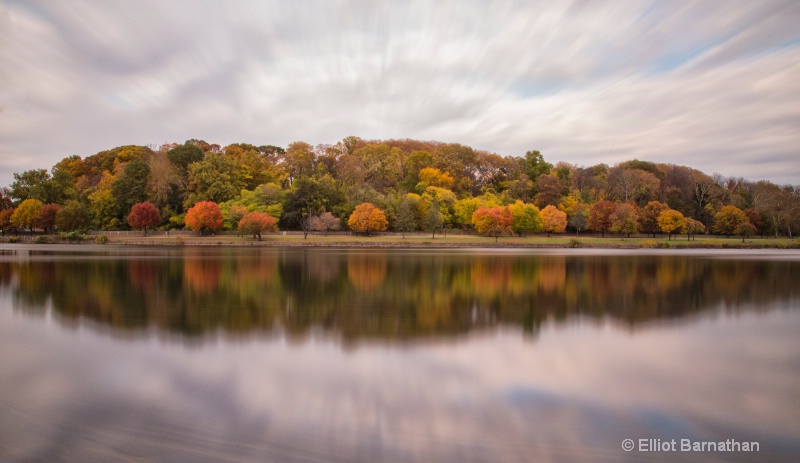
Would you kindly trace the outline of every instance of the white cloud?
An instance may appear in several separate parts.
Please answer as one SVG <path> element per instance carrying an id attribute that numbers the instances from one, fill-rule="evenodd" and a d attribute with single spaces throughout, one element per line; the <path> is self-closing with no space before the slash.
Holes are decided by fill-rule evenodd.
<path id="1" fill-rule="evenodd" d="M 0 16 L 0 184 L 8 184 L 14 171 L 49 166 L 71 154 L 91 155 L 100 150 L 131 143 L 144 144 L 199 138 L 222 144 L 241 141 L 285 145 L 292 141 L 333 142 L 351 134 L 369 138 L 416 138 L 458 142 L 508 155 L 539 148 L 551 162 L 562 160 L 586 165 L 634 158 L 688 165 L 710 172 L 800 184 L 796 149 L 800 144 L 800 93 L 796 80 L 800 55 L 800 7 L 796 2 L 588 3 L 383 2 L 228 2 L 217 4 L 175 1 L 146 3 L 74 2 L 67 4 L 5 3 Z"/>

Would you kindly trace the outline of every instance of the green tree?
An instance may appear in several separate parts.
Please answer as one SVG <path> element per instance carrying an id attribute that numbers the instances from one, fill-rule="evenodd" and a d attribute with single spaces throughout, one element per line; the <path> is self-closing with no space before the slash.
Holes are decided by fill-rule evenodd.
<path id="1" fill-rule="evenodd" d="M 515 203 L 508 206 L 512 216 L 512 230 L 520 236 L 523 236 L 528 233 L 536 233 L 542 230 L 543 222 L 538 208 L 532 204 L 523 203 L 521 200 L 517 200 Z"/>
<path id="2" fill-rule="evenodd" d="M 749 222 L 743 222 L 738 224 L 735 230 L 735 234 L 742 236 L 742 242 L 744 243 L 746 238 L 753 235 L 757 233 L 757 228 Z"/>
<path id="3" fill-rule="evenodd" d="M 397 210 L 394 228 L 402 233 L 402 237 L 405 238 L 405 233 L 415 230 L 417 226 L 416 217 L 412 209 L 411 203 L 407 197 L 403 197 Z"/>
<path id="4" fill-rule="evenodd" d="M 120 220 L 130 211 L 134 204 L 146 201 L 147 197 L 147 189 L 150 172 L 149 167 L 145 161 L 137 159 L 129 162 L 125 165 L 122 175 L 111 185 L 111 192 L 116 200 L 116 205 L 118 210 L 115 216 Z"/>
<path id="5" fill-rule="evenodd" d="M 21 202 L 27 199 L 35 199 L 43 203 L 49 202 L 48 185 L 51 178 L 50 175 L 46 169 L 35 169 L 17 173 L 13 173 L 14 180 L 10 187 L 10 192 L 11 196 Z"/>
<path id="6" fill-rule="evenodd" d="M 526 151 L 524 158 L 520 161 L 522 170 L 528 177 L 530 181 L 535 183 L 540 175 L 549 173 L 553 168 L 552 164 L 545 162 L 541 153 L 537 150 Z"/>
<path id="7" fill-rule="evenodd" d="M 245 187 L 235 162 L 225 155 L 220 153 L 208 153 L 202 161 L 195 162 L 189 165 L 189 189 L 190 193 L 186 203 L 190 204 L 202 201 L 212 201 L 218 203 L 232 199 Z"/>
<path id="8" fill-rule="evenodd" d="M 436 238 L 435 237 L 435 231 L 441 228 L 444 223 L 444 219 L 442 214 L 440 210 L 440 206 L 439 201 L 433 200 L 430 204 L 424 226 L 425 230 L 432 234 L 432 239 Z"/>
<path id="9" fill-rule="evenodd" d="M 617 233 L 627 234 L 629 238 L 632 233 L 638 233 L 639 222 L 638 219 L 638 207 L 633 203 L 617 203 L 615 212 L 610 216 L 612 224 L 611 223 L 610 231 Z"/>
<path id="10" fill-rule="evenodd" d="M 90 222 L 87 208 L 83 204 L 76 200 L 72 200 L 67 202 L 64 207 L 60 209 L 56 215 L 55 223 L 59 230 L 66 231 L 84 230 L 88 227 Z"/>

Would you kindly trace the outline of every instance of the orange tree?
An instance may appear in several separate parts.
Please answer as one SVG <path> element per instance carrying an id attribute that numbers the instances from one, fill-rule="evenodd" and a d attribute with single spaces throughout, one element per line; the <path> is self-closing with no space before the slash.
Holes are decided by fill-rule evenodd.
<path id="1" fill-rule="evenodd" d="M 384 212 L 370 203 L 363 203 L 358 205 L 348 219 L 348 226 L 353 230 L 357 232 L 365 232 L 368 236 L 371 231 L 381 231 L 386 230 L 388 223 Z"/>
<path id="2" fill-rule="evenodd" d="M 265 212 L 251 212 L 244 215 L 238 223 L 238 231 L 243 234 L 253 234 L 254 238 L 257 237 L 260 242 L 261 240 L 261 232 L 273 232 L 278 231 L 277 223 L 277 219 Z"/>
<path id="3" fill-rule="evenodd" d="M 222 228 L 223 224 L 223 220 L 221 211 L 217 203 L 212 201 L 202 201 L 196 203 L 193 207 L 188 210 L 185 217 L 185 225 L 192 230 L 201 232 L 201 234 L 208 230 L 216 230 Z"/>
<path id="4" fill-rule="evenodd" d="M 472 223 L 477 232 L 483 234 L 487 234 L 496 238 L 496 243 L 500 235 L 511 235 L 512 231 L 513 217 L 509 207 L 495 206 L 489 209 L 485 207 L 481 207 L 474 212 L 472 218 Z"/>
<path id="5" fill-rule="evenodd" d="M 543 230 L 547 233 L 549 238 L 551 233 L 562 233 L 565 231 L 567 224 L 567 214 L 552 205 L 548 205 L 540 212 L 543 220 Z"/>
<path id="6" fill-rule="evenodd" d="M 161 221 L 160 211 L 149 201 L 144 202 L 137 203 L 132 207 L 127 219 L 127 221 L 130 226 L 135 229 L 140 229 L 144 231 L 144 235 L 146 236 L 147 228 L 157 226 Z"/>
<path id="7" fill-rule="evenodd" d="M 606 232 L 611 228 L 612 224 L 611 216 L 616 210 L 616 205 L 612 202 L 605 200 L 593 204 L 590 208 L 588 219 L 588 227 L 593 230 L 601 232 L 601 233 L 604 238 Z"/>

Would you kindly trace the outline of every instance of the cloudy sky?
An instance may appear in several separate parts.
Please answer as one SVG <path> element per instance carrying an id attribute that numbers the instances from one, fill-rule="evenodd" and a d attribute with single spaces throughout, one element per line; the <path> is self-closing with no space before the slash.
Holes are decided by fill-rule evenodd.
<path id="1" fill-rule="evenodd" d="M 712 173 L 800 185 L 800 1 L 615 1 L 609 2 L 371 1 L 72 1 L 68 2 L 0 0 L 0 185 L 9 185 L 13 172 L 46 167 L 71 154 L 85 156 L 124 144 L 156 145 L 196 138 L 223 145 L 235 142 L 286 146 L 289 142 L 332 143 L 352 134 L 369 139 L 408 138 L 456 142 L 506 155 L 522 155 L 528 149 L 540 149 L 547 160 L 590 165 L 600 162 L 611 164 L 634 158 L 687 165 Z"/>

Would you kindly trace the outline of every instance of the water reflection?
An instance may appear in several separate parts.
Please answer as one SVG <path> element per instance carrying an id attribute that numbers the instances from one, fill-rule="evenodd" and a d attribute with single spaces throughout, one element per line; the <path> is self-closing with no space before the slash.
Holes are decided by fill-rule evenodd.
<path id="1" fill-rule="evenodd" d="M 800 262 L 790 259 L 735 259 L 679 255 L 542 255 L 525 253 L 435 252 L 406 252 L 376 250 L 176 249 L 141 253 L 126 252 L 76 256 L 60 253 L 33 254 L 25 260 L 0 255 L 0 288 L 12 290 L 14 308 L 33 314 L 44 314 L 49 304 L 65 323 L 85 318 L 120 331 L 152 330 L 192 337 L 221 331 L 237 335 L 269 333 L 279 327 L 292 336 L 301 340 L 314 328 L 352 342 L 362 339 L 391 340 L 451 336 L 491 327 L 514 326 L 533 336 L 547 319 L 562 323 L 586 318 L 609 319 L 633 329 L 646 323 L 689 316 L 711 310 L 759 310 L 774 302 L 797 300 L 800 290 L 793 277 L 800 273 Z"/>

